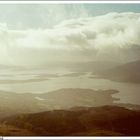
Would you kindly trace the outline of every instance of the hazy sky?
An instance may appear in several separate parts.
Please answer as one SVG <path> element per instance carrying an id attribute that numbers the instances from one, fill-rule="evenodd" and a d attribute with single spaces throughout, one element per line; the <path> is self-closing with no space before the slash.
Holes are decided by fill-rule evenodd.
<path id="1" fill-rule="evenodd" d="M 50 63 L 58 61 L 86 61 L 103 60 L 128 61 L 132 61 L 140 58 L 140 5 L 138 4 L 66 4 L 42 4 L 44 5 L 31 4 L 17 5 L 13 4 L 5 5 L 1 4 L 0 9 L 0 64 L 25 65 L 46 65 L 46 63 Z"/>
<path id="2" fill-rule="evenodd" d="M 5 23 L 11 28 L 44 28 L 52 26 L 65 19 L 74 18 L 84 17 L 91 16 L 95 16 L 112 12 L 140 12 L 140 4 L 24 4 L 20 5 L 16 4 L 0 4 L 0 22 Z"/>

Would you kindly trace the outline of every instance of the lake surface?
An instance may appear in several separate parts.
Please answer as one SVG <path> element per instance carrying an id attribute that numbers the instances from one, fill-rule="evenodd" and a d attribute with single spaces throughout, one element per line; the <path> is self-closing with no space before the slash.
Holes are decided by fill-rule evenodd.
<path id="1" fill-rule="evenodd" d="M 111 80 L 104 79 L 90 78 L 90 73 L 75 75 L 77 74 L 73 75 L 70 73 L 66 72 L 60 73 L 61 72 L 53 73 L 55 72 L 49 73 L 49 74 L 45 72 L 36 71 L 32 72 L 25 72 L 11 73 L 13 74 L 6 72 L 8 73 L 1 72 L 0 81 L 0 90 L 9 91 L 19 93 L 40 93 L 52 91 L 64 88 L 75 88 L 104 89 L 114 89 L 119 91 L 118 93 L 113 95 L 114 97 L 121 98 L 119 102 L 124 103 L 140 104 L 140 84 L 127 83 L 110 81 Z M 37 80 L 33 80 L 37 78 L 39 78 Z"/>

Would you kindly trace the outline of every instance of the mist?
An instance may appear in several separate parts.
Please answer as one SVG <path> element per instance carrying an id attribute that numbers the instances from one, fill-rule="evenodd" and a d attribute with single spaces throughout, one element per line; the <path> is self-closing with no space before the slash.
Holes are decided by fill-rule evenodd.
<path id="1" fill-rule="evenodd" d="M 80 17 L 76 19 L 74 18 L 70 19 L 66 19 L 57 24 L 52 27 L 43 28 L 19 29 L 10 29 L 8 23 L 0 23 L 0 52 L 1 56 L 0 63 L 8 65 L 44 65 L 50 62 L 61 61 L 65 61 L 69 62 L 74 61 L 92 61 L 112 60 L 125 62 L 129 61 L 133 61 L 139 59 L 139 55 L 140 51 L 139 47 L 140 43 L 139 39 L 140 35 L 140 30 L 139 32 L 140 24 L 140 14 L 132 12 L 127 12 L 123 13 L 110 13 L 100 16 Z"/>

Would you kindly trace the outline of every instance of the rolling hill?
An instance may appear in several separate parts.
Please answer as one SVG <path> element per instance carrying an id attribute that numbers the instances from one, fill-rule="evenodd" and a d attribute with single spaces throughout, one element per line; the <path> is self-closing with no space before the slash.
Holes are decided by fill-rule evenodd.
<path id="1" fill-rule="evenodd" d="M 113 101 L 117 100 L 116 98 L 112 97 L 112 94 L 114 94 L 118 92 L 119 91 L 113 90 L 102 90 L 82 89 L 77 89 L 79 88 L 73 89 L 68 89 L 70 88 L 66 89 L 61 89 L 54 91 L 39 94 L 25 93 L 17 93 L 5 91 L 0 91 L 0 118 L 5 117 L 11 115 L 23 113 L 31 113 L 49 110 L 60 109 L 67 109 L 76 106 L 93 106 L 112 105 L 113 103 Z"/>

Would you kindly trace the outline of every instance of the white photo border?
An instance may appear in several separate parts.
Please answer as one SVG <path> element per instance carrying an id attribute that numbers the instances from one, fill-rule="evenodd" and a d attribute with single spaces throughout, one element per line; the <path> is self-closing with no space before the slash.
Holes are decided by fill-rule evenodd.
<path id="1" fill-rule="evenodd" d="M 38 1 L 34 0 L 36 1 L 24 0 L 26 1 L 20 0 L 13 0 L 15 1 L 9 0 L 4 0 L 6 1 L 2 0 L 2 1 L 0 0 L 0 5 L 3 4 L 28 4 L 26 5 L 31 4 L 140 4 L 140 1 L 134 0 L 136 1 L 131 0 L 133 1 L 125 0 L 122 1 L 118 0 L 119 1 L 113 0 L 115 1 L 109 0 L 111 1 L 107 0 L 108 1 L 104 0 L 98 0 L 100 1 L 95 0 L 91 1 L 93 0 L 86 0 L 88 1 L 82 0 L 83 1 L 78 0 L 74 1 L 68 0 L 67 1 L 63 0 L 59 1 L 61 0 L 54 0 L 44 1 L 40 0 L 42 1 Z M 123 136 L 125 137 L 119 137 L 115 136 L 117 137 L 112 136 L 108 137 L 109 136 L 103 137 L 99 137 L 101 136 L 97 137 L 96 135 L 96 137 L 92 136 L 86 137 L 87 136 L 78 137 L 80 136 L 76 137 L 70 137 L 72 136 L 63 137 L 52 137 L 54 136 L 50 137 L 51 136 L 47 137 L 25 137 L 27 136 L 19 137 L 15 137 L 11 136 L 11 137 L 0 136 L 0 140 L 140 140 L 140 136 L 138 137 L 132 137 L 126 136 L 128 137 Z"/>

